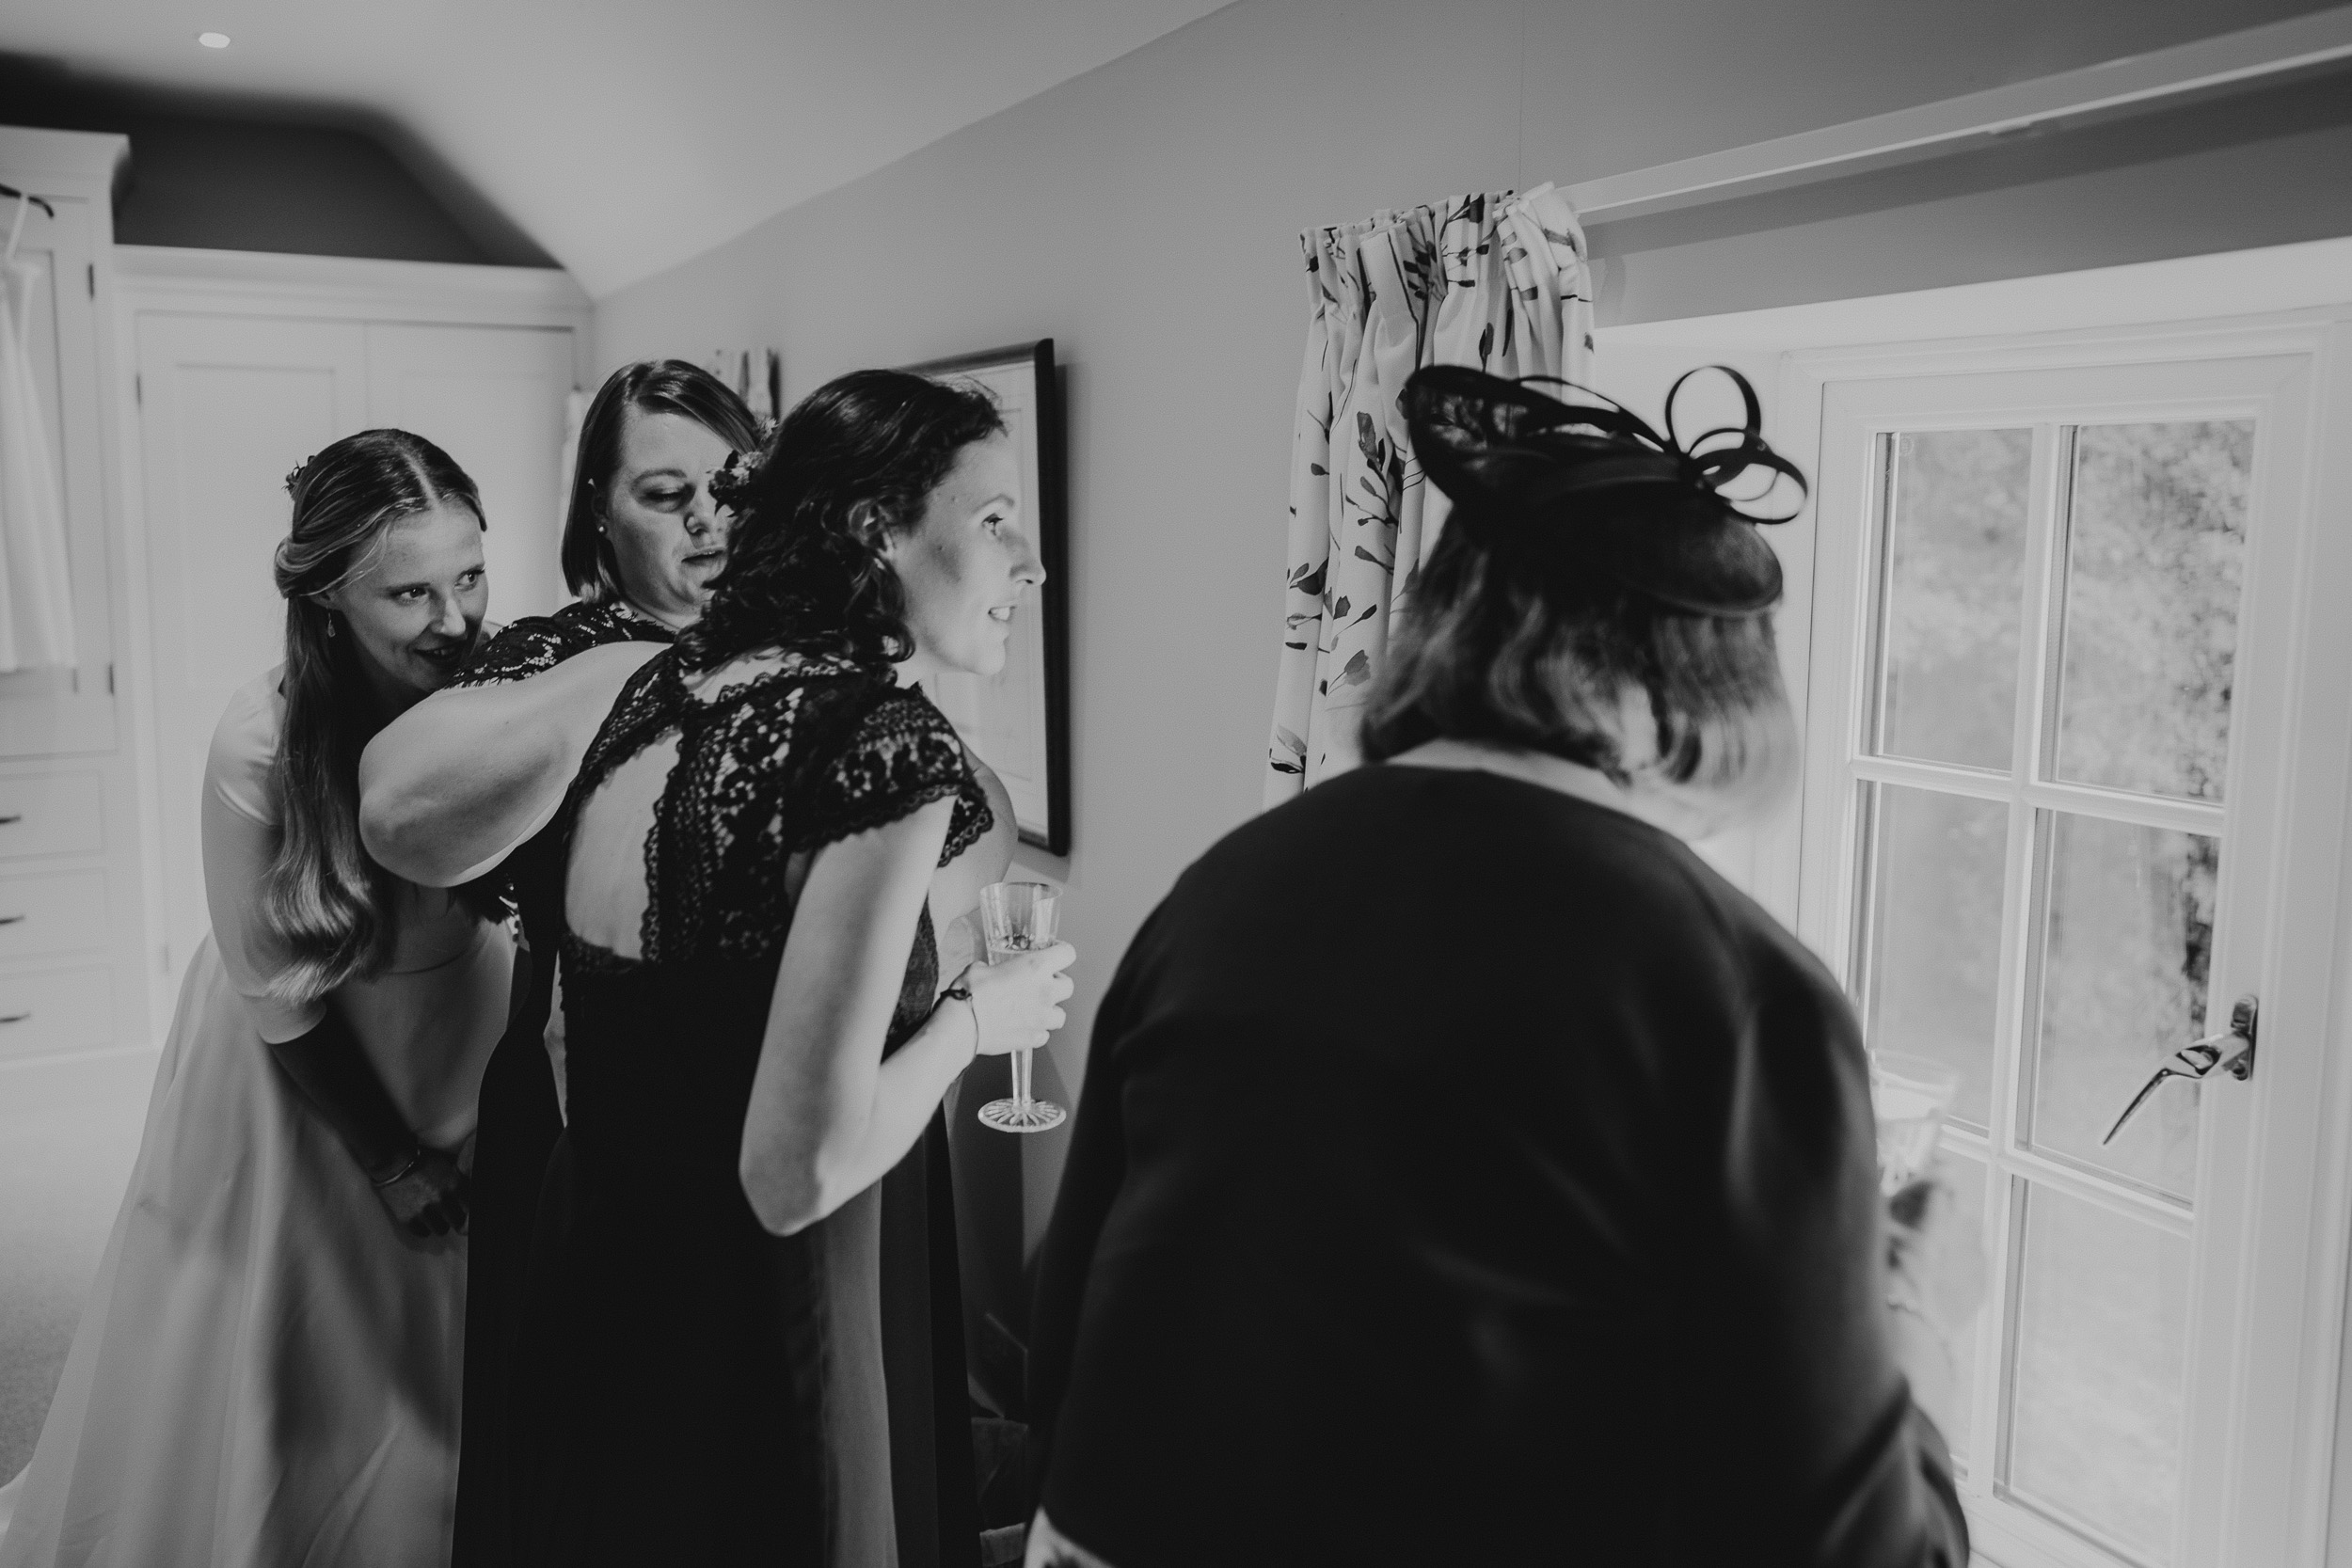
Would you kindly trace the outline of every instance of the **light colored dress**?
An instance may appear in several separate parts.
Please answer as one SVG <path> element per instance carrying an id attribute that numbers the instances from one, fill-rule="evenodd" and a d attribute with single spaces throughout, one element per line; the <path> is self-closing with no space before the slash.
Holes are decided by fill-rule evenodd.
<path id="1" fill-rule="evenodd" d="M 273 764 L 285 708 L 275 669 L 234 695 L 213 739 L 202 800 L 202 841 L 213 932 L 191 963 L 159 1067 L 138 1160 L 0 1551 L 0 1568 L 417 1568 L 447 1561 L 453 1505 L 466 1267 L 463 1239 L 417 1240 L 395 1227 L 341 1141 L 277 1068 L 266 1044 L 307 1034 L 330 1005 L 351 1027 L 409 1123 L 428 1144 L 453 1148 L 470 1137 L 482 1069 L 505 1022 L 514 954 L 510 936 L 444 893 L 399 883 L 395 956 L 382 975 L 342 986 L 323 1003 L 289 1006 L 265 993 L 278 962 L 251 913 L 279 832 Z"/>
<path id="2" fill-rule="evenodd" d="M 70 667 L 75 663 L 75 636 L 65 514 L 33 367 L 29 332 L 31 299 L 42 280 L 40 264 L 14 257 L 16 233 L 11 230 L 6 257 L 0 257 L 0 673 L 44 666 Z M 20 227 L 28 202 L 16 203 L 16 222 Z"/>

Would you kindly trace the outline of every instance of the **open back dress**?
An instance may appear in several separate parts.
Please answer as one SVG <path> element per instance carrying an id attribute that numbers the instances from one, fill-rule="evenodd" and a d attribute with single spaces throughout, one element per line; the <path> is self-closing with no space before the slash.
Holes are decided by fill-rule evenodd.
<path id="1" fill-rule="evenodd" d="M 551 1008 L 562 880 L 563 833 L 552 820 L 511 851 L 494 874 L 516 906 L 530 964 L 528 984 L 483 1076 L 471 1185 L 460 1458 L 452 1568 L 511 1568 L 514 1499 L 508 1483 L 510 1382 L 516 1344 L 537 1331 L 524 1315 L 530 1252 L 544 1177 L 564 1128 L 558 1094 L 544 1037 Z M 451 684 L 453 689 L 501 685 L 534 677 L 590 649 L 628 641 L 673 642 L 675 631 L 619 600 L 600 604 L 574 603 L 549 615 L 520 618 L 484 642 Z"/>
<path id="2" fill-rule="evenodd" d="M 533 1421 L 532 1549 L 547 1564 L 660 1560 L 858 1565 L 977 1560 L 977 1533 L 944 1123 L 938 1118 L 895 1172 L 819 1222 L 787 1238 L 771 1234 L 755 1217 L 739 1178 L 743 1125 L 782 955 L 810 858 L 823 846 L 897 820 L 941 798 L 956 801 L 943 865 L 987 829 L 992 816 L 950 725 L 919 691 L 898 688 L 890 672 L 835 657 L 787 655 L 776 668 L 705 696 L 690 690 L 672 652 L 634 674 L 584 760 L 563 822 L 626 760 L 675 735 L 678 750 L 644 847 L 647 895 L 639 957 L 627 959 L 563 931 L 571 1194 L 568 1212 L 544 1229 L 546 1283 L 565 1330 L 547 1344 L 562 1366 L 532 1387 L 556 1420 Z M 927 911 L 912 931 L 901 993 L 877 1056 L 887 1056 L 917 1028 L 934 1001 L 938 959 Z"/>

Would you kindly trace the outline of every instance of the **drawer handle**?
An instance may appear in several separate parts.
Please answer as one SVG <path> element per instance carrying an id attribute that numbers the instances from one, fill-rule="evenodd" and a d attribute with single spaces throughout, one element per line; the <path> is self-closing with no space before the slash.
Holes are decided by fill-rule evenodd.
<path id="1" fill-rule="evenodd" d="M 0 1016 L 0 1025 L 11 1024 L 28 1021 L 34 1016 L 31 1010 L 14 1014 Z"/>

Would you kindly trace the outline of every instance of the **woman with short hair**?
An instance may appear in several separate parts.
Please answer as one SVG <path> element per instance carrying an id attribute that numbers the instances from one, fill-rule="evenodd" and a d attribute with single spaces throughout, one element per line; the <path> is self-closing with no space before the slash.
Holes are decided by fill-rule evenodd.
<path id="1" fill-rule="evenodd" d="M 1795 752 L 1767 613 L 1781 591 L 1776 558 L 1719 488 L 1744 471 L 1797 476 L 1747 425 L 1683 449 L 1624 411 L 1448 367 L 1416 373 L 1404 395 L 1422 467 L 1455 504 L 1364 711 L 1362 767 L 1237 830 L 1191 866 L 1136 936 L 1102 1006 L 1060 1196 L 1041 1254 L 1030 1367 L 1046 1460 L 1029 1563 L 1149 1568 L 1204 1562 L 1943 1565 L 1969 1557 L 1944 1443 L 1925 1413 L 1949 1393 L 1949 1366 L 1905 1280 L 1890 1278 L 1861 1037 L 1836 982 L 1794 938 L 1685 847 L 1772 797 Z"/>
<path id="2" fill-rule="evenodd" d="M 735 452 L 757 446 L 757 424 L 740 398 L 707 372 L 681 360 L 626 364 L 606 379 L 583 418 L 560 560 L 577 600 L 548 616 L 522 617 L 485 642 L 437 705 L 421 705 L 371 746 L 363 770 L 363 826 L 371 850 L 409 876 L 444 886 L 479 879 L 510 891 L 519 911 L 528 956 L 521 1003 L 484 1077 L 472 1189 L 471 1273 L 467 1312 L 464 1429 L 454 1558 L 455 1568 L 501 1568 L 508 1560 L 508 1498 L 504 1474 L 509 1370 L 516 1338 L 529 1331 L 519 1309 L 542 1181 L 562 1130 L 556 1082 L 542 1038 L 551 1011 L 555 841 L 538 832 L 572 776 L 561 748 L 544 754 L 499 725 L 535 699 L 538 716 L 572 727 L 571 765 L 622 675 L 695 622 L 725 561 L 732 518 L 712 499 L 708 477 Z M 494 804 L 449 788 L 469 768 L 487 768 L 499 789 Z M 588 692 L 565 689 L 583 676 L 597 681 L 596 662 L 559 672 L 578 656 L 608 647 L 617 664 Z M 514 776 L 524 763 L 542 763 L 531 776 Z"/>
<path id="3" fill-rule="evenodd" d="M 466 1160 L 484 1066 L 509 1013 L 513 944 L 495 899 L 407 883 L 366 854 L 358 831 L 359 753 L 372 734 L 451 677 L 479 639 L 487 594 L 476 486 L 437 446 L 408 433 L 378 429 L 336 441 L 290 477 L 294 515 L 275 567 L 287 610 L 284 662 L 242 687 L 218 723 L 205 769 L 200 832 L 212 932 L 192 959 L 159 1066 L 138 1161 L 4 1544 L 7 1568 L 198 1562 L 405 1567 L 446 1560 L 453 1508 L 466 1262 Z"/>

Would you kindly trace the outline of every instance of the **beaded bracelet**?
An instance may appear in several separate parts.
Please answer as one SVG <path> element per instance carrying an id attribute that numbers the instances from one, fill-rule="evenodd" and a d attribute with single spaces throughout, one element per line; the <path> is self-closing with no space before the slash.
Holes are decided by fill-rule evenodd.
<path id="1" fill-rule="evenodd" d="M 975 1032 L 974 1052 L 977 1056 L 979 1040 L 980 1029 L 975 995 L 969 985 L 960 978 L 941 992 L 938 1002 L 943 1003 L 950 999 L 962 1001 L 970 1011 Z M 934 1003 L 934 1011 L 939 1004 Z"/>

